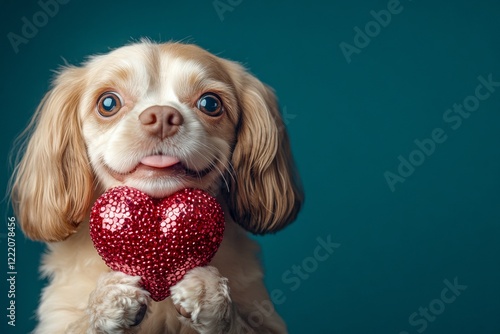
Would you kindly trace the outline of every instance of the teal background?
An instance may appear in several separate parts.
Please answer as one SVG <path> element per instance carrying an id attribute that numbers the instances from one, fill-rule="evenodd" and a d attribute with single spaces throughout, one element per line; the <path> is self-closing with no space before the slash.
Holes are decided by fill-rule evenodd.
<path id="1" fill-rule="evenodd" d="M 459 1 L 401 0 L 402 11 L 348 62 L 338 45 L 342 42 L 353 44 L 356 25 L 362 29 L 373 19 L 369 11 L 386 9 L 389 1 L 285 1 L 243 0 L 219 17 L 211 1 L 70 1 L 15 54 L 6 36 L 10 32 L 20 34 L 23 15 L 30 19 L 40 8 L 36 1 L 1 1 L 0 19 L 1 67 L 1 189 L 5 189 L 12 170 L 7 160 L 15 137 L 22 131 L 48 87 L 54 70 L 65 61 L 77 65 L 90 54 L 102 53 L 144 36 L 158 41 L 179 40 L 193 42 L 221 56 L 245 63 L 258 78 L 275 88 L 284 111 L 296 159 L 308 198 L 299 218 L 292 226 L 275 235 L 257 238 L 262 246 L 268 289 L 283 291 L 277 308 L 288 324 L 290 333 L 384 333 L 500 333 L 500 87 L 454 131 L 442 118 L 445 111 L 474 93 L 480 75 L 500 82 L 499 1 Z M 1 250 L 0 333 L 26 333 L 35 327 L 33 316 L 44 281 L 37 280 L 39 258 L 44 246 L 24 239 L 17 228 L 16 328 L 7 328 L 5 310 L 8 305 L 5 275 L 7 268 L 6 222 L 12 213 L 7 199 L 3 201 Z M 406 158 L 417 148 L 413 140 L 429 138 L 434 128 L 442 128 L 448 138 L 392 193 L 385 179 L 385 171 L 397 172 L 399 154 Z M 456 278 L 467 289 L 425 328 L 409 324 L 410 315 L 440 297 L 445 278 L 452 282 Z M 311 259 L 320 237 L 341 245 L 322 263 Z M 300 278 L 288 270 L 304 263 L 310 272 Z"/>

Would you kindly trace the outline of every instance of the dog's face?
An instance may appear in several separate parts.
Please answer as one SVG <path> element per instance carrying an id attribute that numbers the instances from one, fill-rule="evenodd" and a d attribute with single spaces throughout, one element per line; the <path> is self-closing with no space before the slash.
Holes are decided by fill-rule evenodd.
<path id="1" fill-rule="evenodd" d="M 154 197 L 165 197 L 180 189 L 188 187 L 204 189 L 216 195 L 225 177 L 232 178 L 230 159 L 235 140 L 240 113 L 236 89 L 226 62 L 195 46 L 190 45 L 170 44 L 164 45 L 140 44 L 121 48 L 107 55 L 94 58 L 89 62 L 88 85 L 81 101 L 79 110 L 82 121 L 83 134 L 91 164 L 98 179 L 105 189 L 122 184 L 134 187 Z"/>
<path id="2" fill-rule="evenodd" d="M 190 187 L 203 189 L 224 200 L 233 218 L 250 231 L 260 233 L 278 230 L 296 218 L 303 197 L 295 171 L 288 141 L 273 92 L 236 63 L 219 58 L 196 46 L 175 43 L 159 44 L 143 42 L 116 49 L 109 54 L 93 57 L 81 67 L 67 67 L 60 72 L 52 89 L 42 102 L 32 122 L 33 132 L 27 144 L 24 156 L 17 167 L 13 183 L 13 203 L 25 233 L 32 238 L 44 240 L 61 240 L 72 234 L 80 222 L 86 219 L 92 200 L 106 189 L 119 185 L 134 187 L 154 197 L 165 197 L 180 189 Z"/>

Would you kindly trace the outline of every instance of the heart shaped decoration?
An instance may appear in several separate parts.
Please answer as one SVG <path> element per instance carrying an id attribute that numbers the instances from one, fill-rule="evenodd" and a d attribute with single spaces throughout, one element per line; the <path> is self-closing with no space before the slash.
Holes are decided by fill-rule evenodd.
<path id="1" fill-rule="evenodd" d="M 186 272 L 195 267 L 208 264 L 216 252 L 223 238 L 224 226 L 224 215 L 222 209 L 216 199 L 200 189 L 184 189 L 164 199 L 154 199 L 134 188 L 120 186 L 109 190 L 97 199 L 92 209 L 90 219 L 90 236 L 98 253 L 112 270 L 119 271 L 132 276 L 141 276 L 142 287 L 149 291 L 153 300 L 160 301 L 170 296 L 170 288 L 183 278 Z"/>

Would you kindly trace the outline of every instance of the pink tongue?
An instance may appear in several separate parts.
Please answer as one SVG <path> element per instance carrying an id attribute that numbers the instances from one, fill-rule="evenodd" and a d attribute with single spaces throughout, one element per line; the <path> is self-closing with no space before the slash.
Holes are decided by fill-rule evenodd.
<path id="1" fill-rule="evenodd" d="M 150 167 L 159 168 L 166 168 L 171 166 L 179 162 L 180 161 L 176 158 L 171 156 L 158 155 L 154 155 L 152 156 L 148 156 L 143 158 L 141 161 L 142 164 Z"/>

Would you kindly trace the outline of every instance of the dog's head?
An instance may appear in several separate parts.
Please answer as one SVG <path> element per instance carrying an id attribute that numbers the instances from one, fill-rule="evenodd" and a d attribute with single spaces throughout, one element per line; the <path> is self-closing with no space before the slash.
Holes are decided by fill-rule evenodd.
<path id="1" fill-rule="evenodd" d="M 81 67 L 65 67 L 58 75 L 53 86 L 41 103 L 32 121 L 32 131 L 13 179 L 12 197 L 13 204 L 24 231 L 30 238 L 48 241 L 63 240 L 73 233 L 88 214 L 92 200 L 106 189 L 120 185 L 134 187 L 154 197 L 165 197 L 183 188 L 191 187 L 205 190 L 224 199 L 234 220 L 251 232 L 260 234 L 278 230 L 294 220 L 300 208 L 303 197 L 291 154 L 288 140 L 273 91 L 251 75 L 240 64 L 219 58 L 196 46 L 176 43 L 158 44 L 142 42 L 114 50 L 108 54 L 93 57 Z"/>

